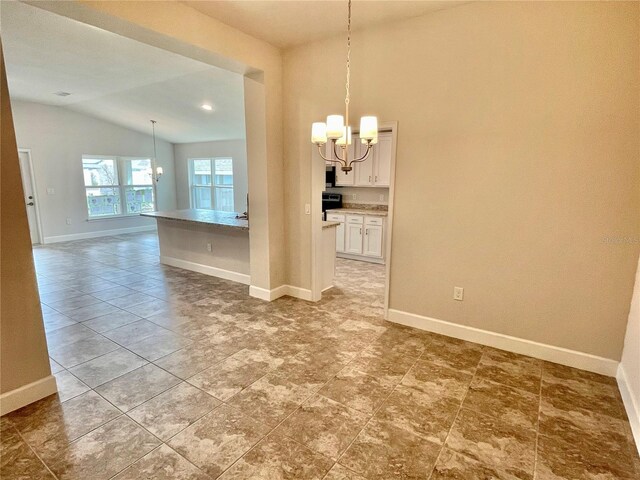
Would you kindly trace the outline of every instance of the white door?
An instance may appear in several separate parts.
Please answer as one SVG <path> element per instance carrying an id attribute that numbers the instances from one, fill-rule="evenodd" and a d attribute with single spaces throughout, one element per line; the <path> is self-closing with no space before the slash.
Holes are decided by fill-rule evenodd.
<path id="1" fill-rule="evenodd" d="M 345 253 L 358 254 L 362 254 L 362 236 L 363 224 L 353 224 L 347 223 L 346 228 L 346 240 Z"/>
<path id="2" fill-rule="evenodd" d="M 384 133 L 379 136 L 378 144 L 374 147 L 376 151 L 374 170 L 373 185 L 388 187 L 390 183 L 391 160 L 392 154 L 392 133 Z"/>
<path id="3" fill-rule="evenodd" d="M 29 226 L 31 239 L 32 244 L 40 244 L 40 238 L 36 208 L 36 203 L 30 157 L 29 153 L 25 151 L 19 151 L 19 156 L 21 173 L 26 207 Z"/>
<path id="4" fill-rule="evenodd" d="M 376 225 L 365 225 L 365 230 L 363 254 L 367 256 L 382 258 L 383 242 L 383 227 Z"/>
<path id="5" fill-rule="evenodd" d="M 344 252 L 345 250 L 345 223 L 341 222 L 336 228 L 336 252 Z"/>

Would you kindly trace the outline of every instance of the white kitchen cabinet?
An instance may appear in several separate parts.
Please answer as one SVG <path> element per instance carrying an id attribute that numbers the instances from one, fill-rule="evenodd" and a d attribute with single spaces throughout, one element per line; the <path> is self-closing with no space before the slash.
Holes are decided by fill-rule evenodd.
<path id="1" fill-rule="evenodd" d="M 327 221 L 331 221 L 340 222 L 340 223 L 336 228 L 336 252 L 341 253 L 345 251 L 345 215 L 327 213 Z"/>
<path id="2" fill-rule="evenodd" d="M 327 213 L 327 220 L 332 221 L 341 222 L 336 231 L 336 252 L 339 257 L 354 259 L 376 263 L 384 263 L 385 234 L 385 217 L 381 216 L 371 216 L 360 214 L 349 214 Z"/>
<path id="3" fill-rule="evenodd" d="M 355 169 L 356 173 L 354 186 L 364 186 L 369 187 L 373 186 L 386 187 L 390 186 L 390 175 L 393 138 L 391 132 L 383 132 L 379 134 L 378 143 L 373 146 L 368 158 L 363 162 L 357 163 Z M 366 146 L 361 144 L 358 140 L 357 152 L 360 157 L 366 150 Z"/>
<path id="4" fill-rule="evenodd" d="M 345 245 L 345 253 L 360 255 L 362 254 L 362 250 L 363 244 L 362 240 L 363 234 L 363 228 L 364 218 L 360 215 L 346 215 L 346 222 Z"/>
<path id="5" fill-rule="evenodd" d="M 363 240 L 363 255 L 373 257 L 382 258 L 383 254 L 383 227 L 380 225 L 365 225 L 365 234 Z"/>
<path id="6" fill-rule="evenodd" d="M 373 164 L 373 186 L 388 187 L 390 183 L 392 148 L 393 139 L 391 133 L 384 133 L 379 135 L 375 158 Z"/>

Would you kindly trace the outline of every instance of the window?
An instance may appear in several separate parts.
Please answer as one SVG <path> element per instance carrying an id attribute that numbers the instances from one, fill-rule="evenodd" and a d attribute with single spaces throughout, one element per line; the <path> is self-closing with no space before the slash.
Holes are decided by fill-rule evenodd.
<path id="1" fill-rule="evenodd" d="M 211 158 L 189 159 L 190 175 L 191 207 L 198 209 L 209 209 L 233 212 L 234 208 L 233 187 L 233 159 L 224 157 L 226 158 Z"/>
<path id="2" fill-rule="evenodd" d="M 88 213 L 90 219 L 124 215 L 133 215 L 143 212 L 149 212 L 155 210 L 155 194 L 152 176 L 152 161 L 148 158 L 98 156 L 83 155 L 82 161 Z"/>

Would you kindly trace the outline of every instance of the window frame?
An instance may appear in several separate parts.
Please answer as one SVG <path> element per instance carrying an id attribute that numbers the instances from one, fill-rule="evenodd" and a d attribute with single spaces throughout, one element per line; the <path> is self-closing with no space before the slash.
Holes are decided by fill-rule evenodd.
<path id="1" fill-rule="evenodd" d="M 151 172 L 155 172 L 156 162 L 154 158 L 149 156 L 130 156 L 100 155 L 82 154 L 82 172 L 83 178 L 84 198 L 87 214 L 87 221 L 91 222 L 109 219 L 114 219 L 140 216 L 141 212 L 127 213 L 127 201 L 126 194 L 128 188 L 148 188 L 150 185 L 152 189 L 152 195 L 153 211 L 157 211 L 157 196 L 156 181 L 151 173 L 151 184 L 127 184 L 126 171 L 126 162 L 136 160 L 150 160 Z M 87 189 L 106 188 L 117 189 L 119 193 L 120 205 L 121 213 L 108 215 L 92 216 L 89 211 Z M 113 160 L 114 164 L 116 185 L 93 185 L 87 186 L 84 179 L 84 159 L 96 159 Z"/>
<path id="2" fill-rule="evenodd" d="M 232 208 L 229 212 L 235 212 L 235 199 L 233 197 L 235 186 L 233 171 L 233 157 L 229 156 L 219 156 L 217 157 L 200 157 L 188 158 L 188 171 L 189 193 L 189 200 L 190 208 L 195 208 L 195 193 L 196 189 L 209 188 L 211 197 L 211 208 L 206 210 L 221 211 L 216 204 L 216 189 L 223 189 L 232 191 Z M 216 168 L 215 164 L 216 160 L 222 160 L 227 159 L 231 161 L 232 177 L 232 184 L 216 183 Z M 195 161 L 207 160 L 210 164 L 211 178 L 211 184 L 198 184 L 194 183 L 195 177 Z"/>

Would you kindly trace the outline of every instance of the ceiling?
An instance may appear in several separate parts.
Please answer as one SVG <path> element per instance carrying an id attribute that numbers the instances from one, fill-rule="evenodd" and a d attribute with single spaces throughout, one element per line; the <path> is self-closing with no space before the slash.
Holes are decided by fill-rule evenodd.
<path id="1" fill-rule="evenodd" d="M 235 0 L 219 1 L 215 0 L 199 1 L 182 2 L 195 9 L 228 25 L 281 48 L 288 48 L 335 35 L 346 31 L 347 0 L 247 0 L 241 1 Z M 436 11 L 457 6 L 466 1 L 396 0 L 353 0 L 352 11 L 352 24 L 354 30 L 423 15 Z"/>
<path id="2" fill-rule="evenodd" d="M 150 118 L 157 121 L 156 130 L 158 137 L 174 143 L 183 143 L 244 138 L 244 105 L 242 76 L 93 27 L 23 3 L 2 1 L 0 16 L 3 44 L 10 96 L 16 99 L 63 107 L 145 133 L 150 131 Z M 205 103 L 213 105 L 211 112 L 199 108 Z M 70 96 L 62 97 L 54 94 L 61 91 L 70 92 Z"/>

